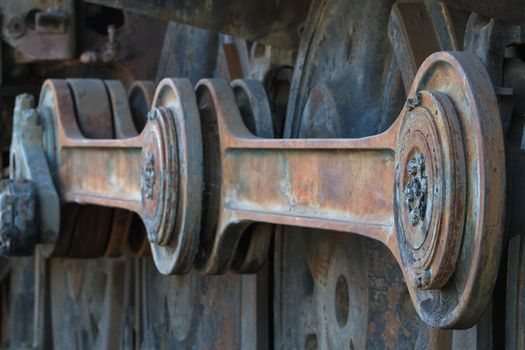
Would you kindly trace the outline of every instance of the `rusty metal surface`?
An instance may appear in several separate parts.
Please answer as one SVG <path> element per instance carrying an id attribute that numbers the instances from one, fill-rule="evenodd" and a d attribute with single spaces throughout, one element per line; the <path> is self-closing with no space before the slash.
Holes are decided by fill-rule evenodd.
<path id="1" fill-rule="evenodd" d="M 5 179 L 0 181 L 0 210 L 2 214 L 0 218 L 0 251 L 2 255 L 10 256 L 23 255 L 31 255 L 34 250 L 37 237 L 37 227 L 36 222 L 37 218 L 36 195 L 34 186 L 29 180 L 18 181 L 11 179 Z"/>
<path id="2" fill-rule="evenodd" d="M 456 24 L 452 19 L 451 13 L 447 7 L 441 3 L 428 1 L 425 2 L 395 3 L 392 8 L 388 25 L 388 36 L 398 63 L 403 79 L 405 90 L 409 90 L 418 68 L 425 59 L 434 52 L 439 51 L 458 51 L 461 44 L 455 34 Z"/>
<path id="3" fill-rule="evenodd" d="M 254 136 L 243 123 L 241 111 L 245 106 L 240 95 L 235 96 L 234 89 L 243 87 L 253 97 L 253 82 L 228 84 L 220 80 L 202 80 L 196 87 L 197 101 L 187 81 L 166 79 L 159 84 L 145 129 L 139 136 L 121 140 L 100 140 L 83 138 L 76 120 L 80 103 L 73 104 L 75 92 L 87 102 L 101 90 L 93 87 L 93 96 L 83 96 L 77 92 L 100 83 L 94 80 L 76 81 L 70 96 L 71 83 L 57 80 L 47 82 L 43 89 L 55 89 L 54 120 L 59 165 L 58 186 L 63 201 L 110 206 L 133 211 L 140 215 L 145 224 L 157 268 L 164 274 L 188 272 L 200 242 L 197 264 L 203 274 L 225 273 L 231 267 L 237 247 L 248 225 L 259 222 L 339 231 L 358 234 L 380 241 L 389 248 L 401 267 L 416 309 L 425 323 L 440 327 L 468 327 L 475 323 L 485 310 L 494 284 L 502 241 L 505 179 L 501 124 L 492 85 L 480 62 L 466 53 L 438 53 L 430 56 L 417 73 L 406 104 L 391 127 L 381 134 L 357 139 L 268 139 Z M 82 257 L 102 255 L 108 239 L 109 223 L 100 214 L 92 236 L 100 244 L 80 245 L 86 228 L 82 218 L 87 217 L 87 208 L 80 208 L 70 243 L 70 254 Z M 205 183 L 203 231 L 200 236 L 202 175 Z M 269 114 L 269 106 L 251 102 L 252 112 Z M 84 164 L 100 164 L 94 172 Z M 267 99 L 260 89 L 259 99 Z M 91 117 L 96 119 L 99 114 L 96 109 Z"/>
<path id="4" fill-rule="evenodd" d="M 142 158 L 153 161 L 153 168 L 150 174 L 153 185 L 151 197 L 148 196 L 148 189 L 143 187 L 143 212 L 142 217 L 145 222 L 154 259 L 158 269 L 164 274 L 189 272 L 198 249 L 201 215 L 203 183 L 202 171 L 203 167 L 202 148 L 201 129 L 196 100 L 191 84 L 187 80 L 171 79 L 164 79 L 158 85 L 152 105 L 152 115 L 144 131 L 144 144 Z M 143 172 L 142 183 L 148 185 Z"/>
<path id="5" fill-rule="evenodd" d="M 274 128 L 271 111 L 265 91 L 262 85 L 256 81 L 252 80 L 236 80 L 232 82 L 232 87 L 243 122 L 251 133 L 259 137 L 269 138 L 273 138 L 274 134 Z M 238 244 L 235 255 L 232 261 L 232 270 L 242 273 L 254 273 L 259 272 L 267 259 L 275 227 L 268 224 L 254 224 L 247 228 Z"/>
<path id="6" fill-rule="evenodd" d="M 36 209 L 36 219 L 40 228 L 36 241 L 45 245 L 57 240 L 60 225 L 59 196 L 53 184 L 52 174 L 49 169 L 45 153 L 42 148 L 42 138 L 43 130 L 38 113 L 33 107 L 33 96 L 24 94 L 17 97 L 15 104 L 12 143 L 10 153 L 10 160 L 9 177 L 15 180 L 26 179 L 32 181 L 35 185 L 37 198 Z M 45 252 L 48 248 L 42 248 Z"/>
<path id="7" fill-rule="evenodd" d="M 325 346 L 329 347 L 335 344 L 347 347 L 351 347 L 357 344 L 359 345 L 361 340 L 356 340 L 354 337 L 348 338 L 345 337 L 350 333 L 355 334 L 363 334 L 362 330 L 358 331 L 352 327 L 356 326 L 358 322 L 350 323 L 346 320 L 349 318 L 348 312 L 355 312 L 349 305 L 345 304 L 345 301 L 350 294 L 356 292 L 347 287 L 348 283 L 348 280 L 342 279 L 338 275 L 340 271 L 331 271 L 327 278 L 323 279 L 324 275 L 320 274 L 316 275 L 314 279 L 315 287 L 317 295 L 314 292 L 315 298 L 315 304 L 320 309 L 316 312 L 322 313 L 325 309 L 334 306 L 329 302 L 327 302 L 324 296 L 329 294 L 333 294 L 337 295 L 336 302 L 335 313 L 329 317 L 333 317 L 327 321 L 327 319 L 319 320 L 313 320 L 312 323 L 318 323 L 322 329 L 330 329 L 325 333 L 321 333 L 320 337 L 318 334 L 320 333 L 316 333 L 315 327 L 312 326 L 311 334 L 310 332 L 305 338 L 305 346 L 312 346 L 315 344 Z M 425 333 L 425 327 L 416 322 L 411 322 L 414 320 L 410 318 L 404 326 L 403 331 L 402 337 L 406 337 L 407 342 L 414 338 L 415 334 L 413 330 L 419 327 L 421 330 L 418 336 L 418 342 L 419 346 L 425 346 L 422 344 L 433 344 L 437 346 L 451 346 L 455 341 L 453 336 L 450 335 L 453 333 L 428 332 L 428 335 L 421 335 Z M 368 329 L 369 334 L 375 334 L 376 334 L 374 342 L 380 337 L 378 334 L 381 334 L 381 336 L 389 341 L 389 344 L 393 344 L 397 341 L 392 337 L 388 338 L 388 330 L 384 329 L 389 328 L 384 325 L 391 324 L 395 324 L 397 323 L 384 319 L 383 320 L 384 316 L 380 322 L 374 322 L 373 325 L 378 327 L 379 333 L 374 333 L 375 330 Z M 397 307 L 400 305 L 406 305 L 408 296 L 404 287 L 403 280 L 399 278 L 398 293 L 401 297 L 394 301 L 392 298 L 392 301 L 388 306 L 384 307 L 384 310 L 398 309 L 402 309 L 402 307 Z M 235 268 L 237 262 L 242 253 L 248 251 L 241 248 L 246 246 L 242 243 L 242 239 L 246 236 L 246 232 L 241 238 L 237 247 L 237 250 L 233 249 L 231 253 L 227 253 L 228 257 L 226 259 L 230 259 L 229 268 Z M 373 288 L 369 290 L 372 296 L 377 295 L 384 297 L 383 291 L 380 286 L 381 282 L 390 279 L 395 279 L 395 275 L 399 276 L 399 271 L 395 271 L 391 270 L 386 274 L 377 279 L 378 284 L 379 288 L 374 290 Z M 309 103 L 312 105 L 307 108 L 308 113 L 313 111 L 314 116 L 318 116 L 321 115 L 321 111 L 315 108 L 322 105 L 321 103 L 317 103 L 311 101 L 309 95 Z M 419 169 L 417 173 L 412 179 L 409 175 L 409 180 L 411 184 L 417 183 L 421 184 L 426 176 L 422 176 L 422 170 L 420 173 Z M 345 265 L 344 261 L 349 258 L 347 257 L 345 258 L 344 254 L 337 253 L 341 256 L 328 261 L 327 266 L 333 267 L 334 261 L 341 262 L 336 264 Z M 453 264 L 454 258 L 448 260 L 449 256 L 445 255 L 446 256 L 441 258 L 442 262 L 448 263 L 449 267 L 444 269 L 447 273 L 452 273 L 455 271 L 450 271 Z M 314 273 L 315 271 L 314 267 L 318 267 L 323 264 L 324 260 L 316 260 L 314 255 L 314 258 L 308 256 L 308 258 L 313 267 L 311 269 Z M 493 262 L 495 261 L 494 256 L 490 251 L 486 252 L 482 252 L 481 255 L 485 254 L 489 261 L 488 266 L 490 267 L 498 264 Z M 442 278 L 438 278 L 440 282 L 432 282 L 426 287 L 438 288 L 442 283 L 446 283 L 449 277 L 444 277 Z M 403 216 L 410 218 L 411 213 L 414 211 L 414 208 L 420 208 L 423 212 L 426 207 L 420 205 L 416 205 L 416 207 L 409 207 L 408 211 L 403 212 Z M 330 239 L 337 238 L 338 234 L 337 233 L 331 234 L 333 233 L 328 234 L 323 232 L 319 236 L 321 240 L 327 240 L 329 239 L 324 237 L 330 237 Z M 404 235 L 409 238 L 407 239 L 411 245 L 415 244 L 414 241 L 420 239 L 421 237 L 418 238 L 418 232 L 415 235 L 411 234 Z M 329 94 L 325 91 L 321 89 L 322 90 L 316 91 L 323 101 Z M 412 312 L 414 311 L 409 306 L 404 309 L 409 319 Z M 424 202 L 423 197 L 418 195 L 416 200 L 416 204 Z M 324 126 L 318 125 L 313 125 L 312 129 L 321 129 L 321 133 Z M 329 327 L 334 324 L 338 324 L 341 329 L 334 329 Z M 345 271 L 340 274 L 343 275 L 351 275 L 356 273 Z M 101 148 L 110 148 L 116 144 L 111 145 L 108 143 Z M 357 311 L 355 320 L 363 315 Z M 411 80 L 413 77 L 406 78 L 404 75 L 405 85 L 407 80 Z M 308 244 L 317 247 L 315 241 Z M 437 114 L 448 114 L 448 112 L 441 111 Z M 248 217 L 249 221 L 253 220 L 254 215 Z M 405 70 L 407 71 L 415 65 L 414 63 L 411 63 L 409 69 Z M 358 294 L 354 297 L 357 299 L 363 296 Z M 378 316 L 374 314 L 370 314 L 370 317 L 373 318 Z M 414 283 L 408 275 L 407 280 L 412 281 L 408 283 Z M 397 57 L 404 55 L 397 52 L 396 53 Z M 497 250 L 497 241 L 493 248 Z M 309 119 L 315 120 L 309 115 L 306 119 L 311 118 Z M 388 254 L 387 250 L 383 250 L 384 254 Z M 396 256 L 397 260 L 401 260 L 400 256 Z M 403 266 L 407 264 L 405 260 L 402 263 Z M 246 219 L 246 217 L 240 217 L 241 220 Z M 395 262 L 391 260 L 390 264 L 395 264 Z M 237 102 L 237 107 L 240 107 L 238 100 Z M 346 339 L 341 342 L 338 341 L 344 338 Z M 454 249 L 452 249 L 452 255 L 454 255 Z M 232 335 L 228 333 L 228 339 Z M 234 234 L 236 233 L 229 232 L 227 234 Z M 327 125 L 327 129 L 331 127 L 330 125 Z M 440 271 L 443 269 L 439 268 L 436 270 Z M 307 201 L 312 199 L 307 197 Z M 121 208 L 125 205 L 121 203 Z M 379 341 L 376 345 L 379 347 Z M 351 238 L 347 237 L 350 242 Z M 377 259 L 381 260 L 382 256 Z M 491 274 L 490 270 L 487 275 Z M 404 70 L 401 74 L 405 74 Z M 388 119 L 387 115 L 384 119 Z M 307 188 L 303 185 L 303 189 Z M 454 238 L 459 239 L 455 235 Z M 376 249 L 380 251 L 380 247 Z M 373 307 L 372 302 L 370 307 Z M 304 225 L 299 222 L 298 224 Z M 441 103 L 442 105 L 447 103 Z M 339 110 L 338 113 L 342 113 Z M 103 143 L 97 145 L 97 147 Z M 429 194 L 425 192 L 425 195 Z M 250 209 L 254 209 L 251 206 Z M 309 310 L 306 307 L 305 310 Z M 462 217 L 461 213 L 459 216 Z M 406 159 L 411 159 L 410 157 Z M 462 181 L 457 181 L 460 183 Z M 406 210 L 406 207 L 403 209 Z M 253 147 L 253 145 L 249 147 Z M 421 289 L 425 289 L 420 287 Z M 326 323 L 322 322 L 326 321 Z"/>

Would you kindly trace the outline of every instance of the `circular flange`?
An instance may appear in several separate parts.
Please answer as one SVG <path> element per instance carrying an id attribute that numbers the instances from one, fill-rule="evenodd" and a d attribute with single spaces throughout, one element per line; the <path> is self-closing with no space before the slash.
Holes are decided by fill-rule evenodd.
<path id="1" fill-rule="evenodd" d="M 199 114 L 194 92 L 189 81 L 181 79 L 164 79 L 158 84 L 153 103 L 153 107 L 148 116 L 148 121 L 143 132 L 144 140 L 142 155 L 142 202 L 143 210 L 142 217 L 147 230 L 155 263 L 159 271 L 164 274 L 185 273 L 190 269 L 198 246 L 199 240 L 202 193 L 202 144 Z"/>
<path id="2" fill-rule="evenodd" d="M 398 246 L 405 271 L 410 283 L 421 289 L 434 289 L 442 287 L 449 279 L 454 270 L 462 238 L 465 212 L 465 159 L 460 128 L 454 108 L 444 93 L 423 91 L 417 94 L 411 107 L 405 110 L 396 152 L 395 194 L 395 213 Z"/>
<path id="3" fill-rule="evenodd" d="M 410 178 L 402 167 L 405 160 L 410 158 L 410 141 L 404 158 L 400 155 L 395 194 L 398 208 L 396 212 L 401 260 L 406 280 L 412 280 L 411 270 L 416 271 L 428 262 L 425 254 L 415 253 L 417 246 L 422 242 L 421 250 L 433 236 L 419 232 L 428 215 L 432 216 L 437 214 L 441 217 L 438 228 L 448 228 L 453 231 L 442 231 L 438 234 L 433 256 L 429 258 L 432 263 L 439 255 L 439 248 L 442 244 L 442 259 L 448 255 L 447 249 L 455 247 L 461 217 L 453 218 L 463 210 L 455 203 L 462 200 L 457 195 L 462 193 L 461 185 L 465 187 L 464 219 L 461 242 L 451 278 L 442 278 L 434 282 L 433 289 L 424 289 L 408 282 L 408 286 L 412 300 L 419 315 L 425 322 L 435 327 L 448 328 L 468 328 L 478 321 L 488 305 L 496 279 L 501 251 L 504 222 L 505 184 L 505 167 L 503 134 L 496 97 L 489 77 L 480 61 L 469 53 L 455 52 L 441 52 L 432 55 L 423 63 L 417 74 L 409 96 L 415 96 L 418 91 L 430 91 L 439 103 L 432 102 L 441 117 L 429 119 L 431 113 L 427 111 L 419 113 L 418 108 L 414 108 L 415 113 L 406 112 L 403 122 L 410 125 L 402 128 L 401 135 L 407 135 L 413 119 L 417 129 L 424 129 L 423 124 L 433 123 L 432 129 L 437 130 L 437 136 L 448 129 L 450 133 L 454 132 L 453 119 L 458 121 L 464 153 L 464 184 L 458 179 L 461 155 L 457 154 L 451 158 L 456 160 L 454 167 L 442 161 L 461 148 L 442 141 L 460 141 L 453 135 L 449 135 L 440 142 L 441 151 L 437 152 L 426 150 L 425 162 L 431 161 L 428 193 L 434 203 L 428 204 L 423 222 L 413 227 L 403 221 L 408 212 L 398 206 L 404 205 L 400 196 Z M 434 190 L 440 187 L 443 207 L 437 212 Z M 449 264 L 443 261 L 443 276 L 447 276 Z M 436 127 L 435 123 L 448 121 L 448 127 Z M 410 258 L 422 256 L 420 264 L 415 261 L 410 264 Z M 430 148 L 437 145 L 432 140 Z M 427 122 L 418 122 L 419 117 Z M 425 103 L 425 107 L 431 109 L 429 104 Z M 426 137 L 422 140 L 429 140 L 433 137 Z M 447 152 L 444 147 L 452 147 Z M 434 157 L 438 153 L 442 159 Z M 421 143 L 414 143 L 415 147 Z M 445 284 L 438 288 L 446 280 Z"/>

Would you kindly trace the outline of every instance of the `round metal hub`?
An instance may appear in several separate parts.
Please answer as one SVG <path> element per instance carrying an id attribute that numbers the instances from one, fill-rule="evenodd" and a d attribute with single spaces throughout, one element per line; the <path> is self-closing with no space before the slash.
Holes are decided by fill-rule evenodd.
<path id="1" fill-rule="evenodd" d="M 158 84 L 153 103 L 153 107 L 148 116 L 148 122 L 143 132 L 144 142 L 142 157 L 142 173 L 141 190 L 143 209 L 143 218 L 148 234 L 155 263 L 160 272 L 164 274 L 184 273 L 190 270 L 199 241 L 203 179 L 202 144 L 200 121 L 194 91 L 189 81 L 181 79 L 164 79 Z"/>
<path id="2" fill-rule="evenodd" d="M 171 209 L 177 207 L 177 193 L 172 189 L 177 188 L 178 177 L 172 174 L 178 174 L 177 150 L 171 143 L 177 140 L 173 118 L 168 110 L 153 108 L 148 115 L 149 120 L 144 131 L 144 144 L 141 159 L 141 196 L 143 211 L 143 217 L 150 242 L 160 245 L 166 245 L 170 240 L 176 220 L 176 211 Z"/>
<path id="3" fill-rule="evenodd" d="M 407 108 L 401 128 L 397 152 L 395 181 L 396 185 L 395 198 L 396 208 L 395 212 L 398 236 L 398 244 L 404 267 L 411 282 L 420 289 L 439 288 L 447 282 L 454 270 L 463 232 L 465 200 L 465 185 L 464 154 L 461 133 L 456 114 L 445 94 L 422 91 L 413 101 L 417 101 L 418 105 Z"/>
<path id="4" fill-rule="evenodd" d="M 469 327 L 479 320 L 490 299 L 498 270 L 503 235 L 505 199 L 505 165 L 503 135 L 497 100 L 489 77 L 481 62 L 469 54 L 457 52 L 451 53 L 441 52 L 432 55 L 423 63 L 415 78 L 410 94 L 411 97 L 421 90 L 421 103 L 410 112 L 411 106 L 406 107 L 400 136 L 396 171 L 395 214 L 401 263 L 406 280 L 414 282 L 407 284 L 414 305 L 421 318 L 427 323 L 435 327 L 447 328 L 452 327 L 458 328 Z M 422 221 L 414 226 L 408 221 L 408 208 L 404 200 L 404 190 L 409 180 L 406 166 L 417 152 L 423 153 L 428 180 L 428 197 L 426 211 Z M 420 133 L 418 138 L 411 138 L 414 132 Z"/>

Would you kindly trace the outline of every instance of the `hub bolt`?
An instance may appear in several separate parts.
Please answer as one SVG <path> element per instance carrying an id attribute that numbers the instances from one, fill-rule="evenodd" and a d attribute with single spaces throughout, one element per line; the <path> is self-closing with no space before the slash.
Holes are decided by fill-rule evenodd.
<path id="1" fill-rule="evenodd" d="M 423 219 L 425 214 L 428 190 L 428 181 L 427 174 L 425 170 L 425 160 L 423 154 L 417 153 L 414 157 L 409 160 L 406 168 L 408 176 L 408 181 L 405 187 L 404 192 L 405 202 L 408 207 L 408 218 L 411 225 L 416 226 Z"/>

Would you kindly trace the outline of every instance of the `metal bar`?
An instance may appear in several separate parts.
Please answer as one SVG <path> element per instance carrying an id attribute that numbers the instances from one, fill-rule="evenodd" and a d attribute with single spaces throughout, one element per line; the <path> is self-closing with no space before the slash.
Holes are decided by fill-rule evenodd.
<path id="1" fill-rule="evenodd" d="M 224 209 L 229 212 L 229 216 L 241 220 L 336 230 L 361 234 L 381 241 L 387 244 L 394 229 L 394 204 L 393 200 L 395 152 L 399 124 L 395 124 L 392 128 L 380 135 L 358 139 L 268 139 L 237 137 L 229 133 L 224 150 L 223 173 L 225 177 L 225 197 Z"/>
<path id="2" fill-rule="evenodd" d="M 291 224 L 304 227 L 335 228 L 339 230 L 371 235 L 375 238 L 384 233 L 386 228 L 393 225 L 393 200 L 392 195 L 394 167 L 394 153 L 388 150 L 368 151 L 347 149 L 336 151 L 311 149 L 291 150 L 259 150 L 227 152 L 224 171 L 228 173 L 228 202 L 224 204 L 226 209 L 237 211 L 237 215 L 258 222 L 268 222 L 278 224 Z M 378 174 L 385 174 L 384 181 L 378 182 Z"/>
<path id="3" fill-rule="evenodd" d="M 61 196 L 64 201 L 99 205 L 127 209 L 139 213 L 141 209 L 141 164 L 142 136 L 123 140 L 66 139 L 62 145 L 60 163 L 60 188 Z"/>

